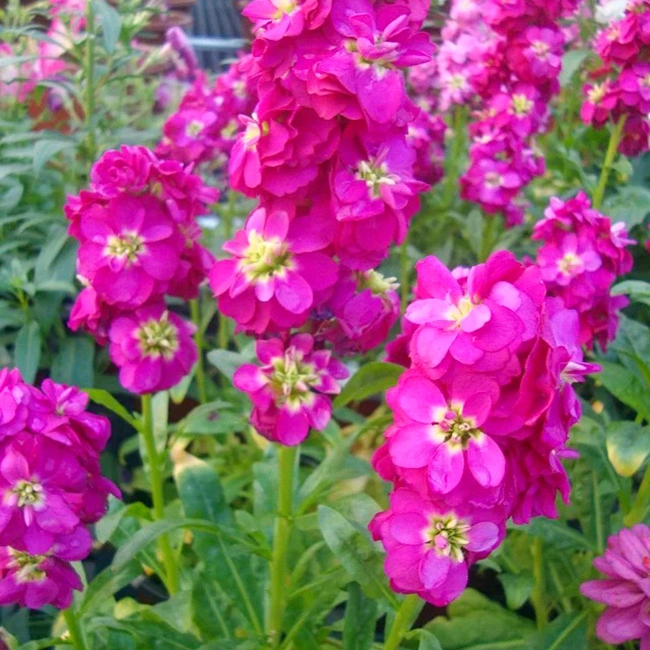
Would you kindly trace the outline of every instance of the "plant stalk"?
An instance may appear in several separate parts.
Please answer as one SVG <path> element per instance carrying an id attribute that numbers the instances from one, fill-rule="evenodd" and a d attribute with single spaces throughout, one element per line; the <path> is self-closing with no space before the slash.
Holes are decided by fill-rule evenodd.
<path id="1" fill-rule="evenodd" d="M 75 650 L 88 650 L 88 646 L 87 646 L 84 632 L 80 624 L 77 613 L 71 608 L 62 611 L 63 616 L 66 623 L 72 644 Z"/>
<path id="2" fill-rule="evenodd" d="M 407 308 L 410 291 L 409 280 L 410 270 L 409 266 L 408 245 L 408 230 L 404 240 L 405 241 L 401 244 L 400 251 L 400 291 L 401 313 L 404 314 Z"/>
<path id="3" fill-rule="evenodd" d="M 201 319 L 200 297 L 190 301 L 190 305 L 191 317 L 196 327 L 195 337 L 194 337 L 197 348 L 197 359 L 196 374 L 195 374 L 200 404 L 207 403 L 207 398 L 206 381 L 203 356 L 204 352 L 204 338 Z"/>
<path id="4" fill-rule="evenodd" d="M 497 217 L 494 215 L 484 215 L 483 220 L 483 228 L 479 254 L 479 262 L 485 262 L 489 256 L 495 243 L 498 230 Z"/>
<path id="5" fill-rule="evenodd" d="M 96 154 L 96 140 L 94 131 L 92 127 L 92 122 L 95 112 L 95 35 L 95 19 L 93 3 L 91 0 L 87 0 L 85 16 L 86 24 L 86 46 L 84 72 L 86 80 L 85 124 L 87 131 L 87 146 L 89 162 L 94 162 Z"/>
<path id="6" fill-rule="evenodd" d="M 384 643 L 384 650 L 397 650 L 403 638 L 410 629 L 421 610 L 424 605 L 424 601 L 419 596 L 412 594 L 405 598 L 397 611 L 391 627 Z"/>
<path id="7" fill-rule="evenodd" d="M 622 115 L 619 119 L 611 133 L 605 157 L 598 184 L 592 199 L 592 208 L 598 210 L 602 204 L 610 172 L 612 168 L 617 151 L 618 146 L 621 140 L 623 128 L 625 124 L 626 115 Z"/>
<path id="8" fill-rule="evenodd" d="M 631 508 L 624 518 L 624 524 L 629 527 L 642 522 L 650 504 L 650 462 L 646 468 L 642 481 Z"/>
<path id="9" fill-rule="evenodd" d="M 531 598 L 535 613 L 536 621 L 538 630 L 544 629 L 548 623 L 548 614 L 545 601 L 545 587 L 543 557 L 543 543 L 542 539 L 537 537 L 534 541 L 531 551 L 533 562 L 533 572 L 535 584 L 534 590 Z"/>
<path id="10" fill-rule="evenodd" d="M 149 473 L 152 495 L 154 518 L 159 521 L 165 518 L 164 508 L 165 504 L 163 488 L 163 479 L 154 437 L 152 399 L 151 394 L 146 394 L 141 396 L 142 404 L 142 434 L 149 465 Z M 165 584 L 170 595 L 177 593 L 179 589 L 179 574 L 177 562 L 167 534 L 162 534 L 159 540 L 159 546 L 163 559 L 166 574 Z"/>
<path id="11" fill-rule="evenodd" d="M 269 601 L 267 616 L 267 632 L 271 648 L 279 648 L 282 636 L 282 630 L 286 601 L 287 552 L 291 532 L 293 500 L 294 470 L 299 447 L 278 446 L 278 508 L 275 521 L 274 534 L 274 543 L 271 566 Z"/>
<path id="12" fill-rule="evenodd" d="M 458 181 L 460 165 L 459 159 L 462 152 L 465 138 L 464 134 L 465 116 L 463 106 L 456 106 L 453 113 L 452 126 L 453 132 L 449 149 L 449 155 L 445 157 L 447 164 L 445 170 L 445 183 L 442 204 L 444 209 L 448 209 L 451 205 L 454 194 L 458 187 Z"/>

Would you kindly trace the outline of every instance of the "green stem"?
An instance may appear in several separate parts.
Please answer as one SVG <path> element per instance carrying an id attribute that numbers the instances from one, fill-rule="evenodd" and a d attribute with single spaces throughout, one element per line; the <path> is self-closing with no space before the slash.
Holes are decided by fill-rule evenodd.
<path id="1" fill-rule="evenodd" d="M 237 196 L 234 191 L 229 190 L 226 208 L 221 212 L 222 230 L 224 241 L 228 241 L 232 236 L 233 219 L 235 211 Z M 219 311 L 218 320 L 218 335 L 219 349 L 227 350 L 229 342 L 228 323 L 228 318 Z"/>
<path id="2" fill-rule="evenodd" d="M 628 513 L 624 518 L 624 524 L 629 527 L 643 521 L 650 504 L 650 464 L 648 464 L 640 486 L 631 508 Z"/>
<path id="3" fill-rule="evenodd" d="M 612 168 L 617 151 L 618 146 L 621 140 L 623 128 L 626 120 L 626 115 L 622 115 L 619 119 L 611 133 L 608 146 L 605 157 L 598 184 L 592 199 L 592 205 L 594 209 L 598 210 L 602 204 L 610 172 Z"/>
<path id="4" fill-rule="evenodd" d="M 418 596 L 414 594 L 406 597 L 397 611 L 391 627 L 384 643 L 384 650 L 396 650 L 399 646 L 405 635 L 410 629 L 422 608 L 425 602 Z"/>
<path id="5" fill-rule="evenodd" d="M 85 124 L 87 131 L 87 142 L 88 158 L 90 162 L 94 161 L 96 153 L 96 142 L 94 130 L 92 126 L 92 122 L 95 111 L 95 40 L 96 36 L 95 31 L 95 20 L 93 4 L 91 0 L 87 0 L 86 5 L 86 55 L 84 68 L 84 72 L 86 80 Z"/>
<path id="6" fill-rule="evenodd" d="M 165 504 L 163 488 L 163 479 L 154 437 L 152 399 L 151 394 L 144 394 L 142 398 L 142 436 L 149 464 L 149 475 L 151 486 L 154 516 L 156 520 L 162 520 L 165 516 L 164 508 Z M 168 535 L 164 533 L 159 540 L 159 545 L 162 556 L 166 574 L 165 584 L 170 595 L 177 593 L 179 588 L 179 574 L 178 567 Z"/>
<path id="7" fill-rule="evenodd" d="M 404 240 L 400 248 L 400 264 L 401 314 L 405 313 L 408 302 L 410 292 L 409 279 L 410 273 L 408 251 L 408 230 Z"/>
<path id="8" fill-rule="evenodd" d="M 497 217 L 493 215 L 485 215 L 483 218 L 483 229 L 479 252 L 479 262 L 485 262 L 491 253 L 495 243 L 497 231 Z"/>
<path id="9" fill-rule="evenodd" d="M 196 327 L 195 340 L 198 356 L 196 370 L 196 379 L 199 398 L 200 403 L 203 404 L 207 402 L 206 380 L 205 374 L 203 354 L 204 350 L 204 340 L 201 319 L 200 298 L 190 300 L 190 305 L 191 317 Z"/>
<path id="10" fill-rule="evenodd" d="M 543 556 L 543 542 L 541 538 L 535 538 L 531 551 L 533 562 L 533 571 L 535 587 L 531 598 L 535 612 L 538 631 L 544 629 L 548 623 L 548 614 L 545 602 L 545 586 Z"/>
<path id="11" fill-rule="evenodd" d="M 267 632 L 271 648 L 276 648 L 280 646 L 286 599 L 285 583 L 287 572 L 287 553 L 291 530 L 291 521 L 293 506 L 294 469 L 299 448 L 293 447 L 279 446 L 278 451 L 278 510 L 276 515 L 274 531 L 274 545 L 271 566 L 269 602 L 267 621 Z"/>
<path id="12" fill-rule="evenodd" d="M 453 131 L 451 145 L 449 149 L 449 154 L 446 158 L 446 167 L 445 171 L 446 177 L 442 204 L 444 209 L 448 209 L 451 205 L 454 193 L 458 188 L 458 180 L 460 165 L 460 158 L 463 148 L 465 138 L 464 130 L 465 114 L 462 106 L 456 106 L 453 113 L 452 126 Z"/>
<path id="13" fill-rule="evenodd" d="M 63 610 L 63 616 L 66 623 L 72 644 L 75 650 L 88 650 L 88 646 L 87 646 L 84 632 L 80 624 L 77 613 L 71 608 L 69 609 Z"/>

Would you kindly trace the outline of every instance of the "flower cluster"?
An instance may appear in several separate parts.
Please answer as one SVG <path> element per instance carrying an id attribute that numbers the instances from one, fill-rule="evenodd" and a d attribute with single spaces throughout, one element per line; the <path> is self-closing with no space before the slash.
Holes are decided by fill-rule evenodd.
<path id="1" fill-rule="evenodd" d="M 253 426 L 268 439 L 286 445 L 299 445 L 308 435 L 310 427 L 322 432 L 331 418 L 331 403 L 324 395 L 336 394 L 341 390 L 336 380 L 345 379 L 349 373 L 342 363 L 332 358 L 328 350 L 314 350 L 314 338 L 308 334 L 295 334 L 285 342 L 279 339 L 258 340 L 256 346 L 257 356 L 262 365 L 245 364 L 236 371 L 233 381 L 237 388 L 248 393 L 254 406 L 251 419 Z"/>
<path id="2" fill-rule="evenodd" d="M 49 604 L 62 609 L 70 606 L 73 590 L 81 590 L 82 584 L 71 563 L 86 558 L 91 549 L 92 541 L 87 525 L 97 522 L 105 512 L 108 495 L 121 496 L 116 486 L 100 474 L 99 455 L 110 437 L 110 425 L 107 419 L 87 412 L 88 396 L 77 389 L 45 380 L 40 390 L 25 383 L 17 370 L 2 369 L 0 376 L 0 605 L 15 603 L 35 609 Z"/>
<path id="3" fill-rule="evenodd" d="M 229 166 L 231 187 L 260 201 L 245 224 L 223 248 L 228 257 L 215 263 L 209 280 L 222 312 L 235 320 L 239 330 L 260 337 L 277 334 L 285 342 L 294 328 L 311 332 L 319 349 L 329 342 L 339 354 L 363 352 L 379 344 L 397 318 L 398 306 L 393 284 L 374 271 L 394 243 L 400 243 L 428 185 L 416 176 L 416 168 L 433 180 L 440 174 L 434 167 L 442 132 L 439 121 L 419 117 L 420 111 L 407 96 L 403 70 L 430 60 L 434 47 L 426 33 L 418 31 L 425 16 L 424 6 L 414 1 L 396 3 L 365 0 L 301 0 L 287 5 L 268 0 L 252 0 L 243 12 L 254 24 L 253 61 L 249 76 L 256 84 L 257 104 L 250 116 L 241 116 L 242 129 L 234 145 Z M 296 439 L 292 433 L 279 431 L 281 408 L 262 409 L 257 402 L 254 418 L 258 430 L 275 440 Z M 325 422 L 312 414 L 306 417 L 315 428 L 322 428 Z M 330 416 L 318 398 L 319 417 Z M 420 132 L 410 132 L 409 125 L 416 125 Z"/>
<path id="4" fill-rule="evenodd" d="M 603 61 L 598 82 L 587 84 L 584 88 L 585 99 L 581 111 L 581 116 L 584 123 L 601 129 L 611 119 L 624 121 L 618 151 L 629 156 L 636 156 L 650 149 L 650 124 L 648 120 L 650 109 L 650 65 L 647 61 L 650 57 L 650 3 L 646 0 L 632 0 L 626 7 L 624 17 L 612 22 L 598 33 L 593 46 Z M 610 74 L 603 75 L 603 70 Z"/>
<path id="5" fill-rule="evenodd" d="M 249 76 L 252 63 L 252 55 L 242 55 L 231 65 L 226 73 L 219 76 L 211 86 L 204 74 L 193 69 L 197 78 L 182 98 L 179 109 L 168 118 L 163 127 L 163 138 L 156 149 L 156 154 L 161 157 L 187 163 L 212 163 L 218 166 L 223 166 L 241 129 L 241 125 L 238 115 L 251 115 L 256 101 L 255 87 Z"/>
<path id="6" fill-rule="evenodd" d="M 486 3 L 473 3 L 493 32 L 494 38 L 488 37 L 479 72 L 474 75 L 474 87 L 482 99 L 482 109 L 477 120 L 470 125 L 470 166 L 461 179 L 461 197 L 479 204 L 488 214 L 503 213 L 507 226 L 522 222 L 524 209 L 519 194 L 532 179 L 544 173 L 544 160 L 536 150 L 534 137 L 546 128 L 549 101 L 559 90 L 559 76 L 566 37 L 557 21 L 575 9 L 576 1 L 544 3 L 529 0 L 513 3 L 502 0 L 490 0 Z"/>
<path id="7" fill-rule="evenodd" d="M 594 560 L 594 566 L 607 578 L 583 583 L 580 589 L 583 595 L 605 605 L 606 609 L 599 619 L 596 630 L 599 638 L 605 643 L 616 645 L 635 640 L 641 640 L 641 650 L 646 650 L 650 645 L 650 620 L 647 615 L 650 608 L 650 596 L 648 592 L 648 576 L 650 572 L 650 528 L 644 524 L 638 524 L 629 529 L 623 529 L 616 535 L 610 537 L 604 555 Z"/>
<path id="8" fill-rule="evenodd" d="M 120 380 L 124 387 L 136 393 L 147 393 L 171 387 L 190 371 L 198 354 L 191 338 L 195 326 L 168 312 L 164 298 L 166 294 L 187 300 L 195 298 L 213 260 L 211 254 L 199 244 L 200 230 L 195 217 L 206 212 L 206 206 L 218 199 L 218 192 L 208 187 L 179 162 L 161 160 L 144 147 L 123 146 L 120 150 L 107 152 L 92 168 L 90 188 L 68 198 L 65 210 L 70 223 L 69 233 L 80 242 L 77 264 L 78 277 L 85 286 L 73 306 L 68 326 L 74 330 L 82 328 L 92 334 L 101 345 L 108 343 L 110 357 L 120 370 Z"/>
<path id="9" fill-rule="evenodd" d="M 417 594 L 439 606 L 456 598 L 466 586 L 469 565 L 489 554 L 503 540 L 507 519 L 524 524 L 537 515 L 557 517 L 556 494 L 568 500 L 570 486 L 560 459 L 570 454 L 566 447 L 569 429 L 580 417 L 580 405 L 572 384 L 598 368 L 584 362 L 578 339 L 578 317 L 575 311 L 566 309 L 559 300 L 547 297 L 541 269 L 519 263 L 510 252 L 497 251 L 484 264 L 451 272 L 435 257 L 428 257 L 417 264 L 416 300 L 406 309 L 406 328 L 401 340 L 390 348 L 389 360 L 406 361 L 408 368 L 387 397 L 395 421 L 386 433 L 386 442 L 376 453 L 372 463 L 381 476 L 395 485 L 389 510 L 378 515 L 369 526 L 374 537 L 381 540 L 387 552 L 386 570 L 396 591 Z"/>
<path id="10" fill-rule="evenodd" d="M 589 199 L 581 191 L 576 197 L 565 202 L 557 198 L 552 198 L 545 212 L 545 218 L 535 224 L 532 238 L 544 242 L 537 253 L 537 262 L 550 295 L 561 298 L 567 308 L 576 310 L 579 316 L 580 330 L 579 342 L 591 348 L 597 340 L 603 348 L 615 338 L 618 322 L 617 312 L 629 303 L 625 296 L 611 296 L 611 287 L 617 277 L 630 271 L 632 267 L 632 256 L 626 247 L 636 242 L 628 238 L 624 222 L 612 224 L 610 219 L 592 208 Z"/>

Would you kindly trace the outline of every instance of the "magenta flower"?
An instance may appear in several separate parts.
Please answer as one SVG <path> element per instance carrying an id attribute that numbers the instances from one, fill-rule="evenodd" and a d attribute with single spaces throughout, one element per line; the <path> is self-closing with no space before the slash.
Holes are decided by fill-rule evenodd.
<path id="1" fill-rule="evenodd" d="M 629 529 L 624 529 L 609 538 L 607 548 L 604 555 L 594 559 L 594 566 L 607 578 L 584 582 L 580 588 L 583 595 L 607 606 L 604 612 L 599 618 L 596 630 L 598 636 L 603 642 L 616 645 L 635 640 L 641 640 L 641 650 L 650 649 L 650 596 L 648 592 L 648 575 L 650 571 L 650 528 L 644 524 L 638 524 Z"/>
<path id="2" fill-rule="evenodd" d="M 300 35 L 304 30 L 312 30 L 321 26 L 330 12 L 332 0 L 252 0 L 244 9 L 242 14 L 253 22 L 256 36 L 273 41 L 277 41 L 283 38 Z"/>
<path id="3" fill-rule="evenodd" d="M 497 519 L 497 512 L 459 506 L 452 509 L 443 502 L 428 500 L 409 490 L 400 487 L 392 493 L 390 499 L 390 509 L 376 515 L 369 525 L 373 538 L 381 541 L 387 553 L 385 564 L 385 569 L 394 590 L 401 593 L 416 593 L 436 606 L 443 607 L 460 595 L 467 585 L 468 565 L 488 555 L 502 540 L 505 534 L 504 520 Z"/>
<path id="4" fill-rule="evenodd" d="M 299 444 L 307 437 L 310 427 L 319 431 L 325 428 L 331 417 L 331 402 L 325 395 L 336 394 L 341 390 L 336 380 L 344 379 L 349 375 L 346 367 L 331 356 L 328 350 L 314 350 L 314 338 L 308 334 L 295 334 L 285 346 L 280 339 L 258 340 L 256 344 L 257 356 L 262 365 L 245 364 L 236 371 L 233 382 L 238 389 L 248 394 L 254 405 L 251 422 L 261 435 L 285 445 L 293 446 Z"/>
<path id="5" fill-rule="evenodd" d="M 40 554 L 34 555 L 8 547 L 0 547 L 0 605 L 16 604 L 33 609 L 39 609 L 48 604 L 61 609 L 67 609 L 72 602 L 73 590 L 81 591 L 83 587 L 81 580 L 75 570 L 69 563 L 50 555 Z"/>
<path id="6" fill-rule="evenodd" d="M 118 150 L 107 151 L 93 166 L 90 173 L 92 189 L 105 199 L 115 198 L 124 193 L 136 195 L 141 193 L 149 188 L 150 177 L 152 169 L 156 162 L 155 156 L 147 149 L 141 146 L 128 146 L 124 145 Z"/>
<path id="7" fill-rule="evenodd" d="M 69 319 L 67 324 L 70 329 L 75 332 L 82 329 L 92 335 L 99 345 L 105 345 L 108 341 L 108 332 L 112 318 L 119 310 L 103 302 L 92 287 L 88 286 L 79 293 L 72 307 Z"/>
<path id="8" fill-rule="evenodd" d="M 90 283 L 101 298 L 109 304 L 127 308 L 138 307 L 151 297 L 161 294 L 178 269 L 180 254 L 185 244 L 175 224 L 168 216 L 159 201 L 151 196 L 132 197 L 124 195 L 109 201 L 104 210 L 88 215 L 81 220 L 81 245 L 79 250 L 78 271 Z"/>
<path id="9" fill-rule="evenodd" d="M 162 153 L 169 149 L 173 151 L 173 159 L 187 163 L 200 163 L 210 160 L 213 156 L 213 151 L 220 136 L 220 128 L 215 114 L 204 110 L 187 109 L 178 111 L 167 120 L 163 128 L 164 139 L 162 149 L 157 153 Z"/>
<path id="10" fill-rule="evenodd" d="M 197 359 L 197 351 L 192 336 L 195 330 L 194 325 L 169 312 L 163 303 L 157 302 L 153 304 L 147 304 L 129 314 L 123 313 L 113 320 L 109 332 L 110 343 L 109 352 L 112 361 L 118 366 L 120 382 L 126 389 L 139 394 L 144 394 L 165 390 L 175 385 L 189 373 Z"/>
<path id="11" fill-rule="evenodd" d="M 472 374 L 458 377 L 452 384 L 446 397 L 437 385 L 415 369 L 402 375 L 396 387 L 388 392 L 388 402 L 396 414 L 396 426 L 389 439 L 389 450 L 391 458 L 396 467 L 411 469 L 426 468 L 430 489 L 436 494 L 445 494 L 453 490 L 461 481 L 466 467 L 479 485 L 486 488 L 494 488 L 502 482 L 505 470 L 505 458 L 498 444 L 481 429 L 498 394 L 498 385 L 488 378 Z"/>
<path id="12" fill-rule="evenodd" d="M 337 265 L 330 257 L 321 251 L 327 243 L 313 220 L 308 217 L 291 220 L 284 210 L 270 211 L 260 207 L 250 215 L 245 228 L 222 248 L 233 257 L 215 263 L 210 273 L 210 285 L 219 302 L 221 311 L 236 320 L 241 329 L 258 333 L 277 331 L 300 326 L 305 322 L 316 299 L 325 297 L 336 281 L 338 273 Z"/>
<path id="13" fill-rule="evenodd" d="M 30 414 L 28 409 L 30 398 L 29 388 L 23 381 L 19 371 L 15 369 L 2 368 L 0 372 L 0 439 L 17 434 L 25 428 Z"/>

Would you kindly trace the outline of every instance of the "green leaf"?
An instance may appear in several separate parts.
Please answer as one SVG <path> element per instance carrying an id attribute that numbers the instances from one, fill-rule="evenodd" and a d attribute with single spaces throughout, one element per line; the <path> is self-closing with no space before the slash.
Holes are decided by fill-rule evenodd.
<path id="1" fill-rule="evenodd" d="M 93 341 L 87 337 L 71 337 L 65 339 L 62 343 L 59 351 L 52 361 L 51 377 L 54 381 L 68 385 L 81 386 L 92 386 L 94 379 L 94 355 L 95 347 Z"/>
<path id="2" fill-rule="evenodd" d="M 623 366 L 609 361 L 599 361 L 602 369 L 598 378 L 608 391 L 618 399 L 641 415 L 645 420 L 650 420 L 650 394 L 648 391 L 648 387 L 642 379 Z"/>
<path id="3" fill-rule="evenodd" d="M 562 60 L 562 67 L 559 79 L 560 85 L 563 87 L 567 85 L 578 70 L 589 53 L 589 50 L 572 50 L 565 53 Z"/>
<path id="4" fill-rule="evenodd" d="M 343 635 L 343 650 L 371 650 L 374 640 L 378 609 L 377 601 L 364 596 L 359 583 L 353 582 L 348 585 L 347 590 L 349 595 L 345 612 Z"/>
<path id="5" fill-rule="evenodd" d="M 443 650 L 443 649 L 438 639 L 430 632 L 426 630 L 422 629 L 419 632 L 420 642 L 417 650 Z"/>
<path id="6" fill-rule="evenodd" d="M 650 191 L 644 187 L 639 185 L 629 185 L 618 189 L 617 193 L 607 198 L 603 205 L 602 211 L 615 221 L 620 220 L 624 221 L 629 229 L 643 222 L 645 217 L 650 210 Z"/>
<path id="7" fill-rule="evenodd" d="M 425 627 L 437 637 L 444 650 L 531 650 L 529 638 L 535 629 L 533 622 L 506 609 L 473 589 L 467 589 L 458 599 L 449 605 L 448 612 L 449 618 L 438 617 Z"/>
<path id="8" fill-rule="evenodd" d="M 588 646 L 587 635 L 587 612 L 580 613 L 563 614 L 554 620 L 543 630 L 534 635 L 531 640 L 531 650 L 587 650 Z"/>
<path id="9" fill-rule="evenodd" d="M 498 575 L 499 580 L 503 586 L 506 598 L 506 603 L 509 609 L 513 610 L 517 610 L 523 606 L 532 594 L 534 583 L 532 575 L 528 573 L 503 573 Z"/>
<path id="10" fill-rule="evenodd" d="M 613 295 L 628 295 L 633 302 L 639 302 L 650 306 L 650 283 L 638 280 L 627 280 L 617 284 L 612 288 L 611 293 Z"/>
<path id="11" fill-rule="evenodd" d="M 650 426 L 643 427 L 639 424 L 631 421 L 622 421 L 609 424 L 606 431 L 607 439 L 607 453 L 610 461 L 619 475 L 625 477 L 631 477 L 639 470 L 650 453 Z"/>
<path id="12" fill-rule="evenodd" d="M 56 645 L 71 645 L 71 643 L 69 642 L 62 641 L 61 637 L 52 637 L 45 639 L 41 639 L 28 642 L 17 647 L 16 650 L 46 650 Z"/>
<path id="13" fill-rule="evenodd" d="M 115 593 L 140 576 L 142 572 L 141 567 L 139 562 L 132 560 L 122 567 L 117 571 L 110 567 L 105 569 L 92 579 L 83 593 L 79 611 L 82 615 L 88 613 L 99 611 L 105 606 L 106 600 L 111 598 Z"/>
<path id="14" fill-rule="evenodd" d="M 139 430 L 140 426 L 138 422 L 119 401 L 107 391 L 102 389 L 86 389 L 85 392 L 87 392 L 92 401 L 103 406 L 120 417 L 134 428 Z"/>
<path id="15" fill-rule="evenodd" d="M 64 150 L 76 147 L 76 143 L 69 139 L 43 139 L 36 142 L 33 149 L 33 160 L 32 164 L 34 173 L 38 175 L 42 169 L 55 155 Z"/>
<path id="16" fill-rule="evenodd" d="M 398 600 L 388 586 L 383 569 L 384 556 L 375 546 L 370 539 L 369 534 L 351 523 L 335 510 L 326 506 L 321 505 L 318 509 L 318 520 L 320 529 L 325 541 L 334 555 L 370 597 L 377 597 L 382 596 L 395 607 Z"/>
<path id="17" fill-rule="evenodd" d="M 250 359 L 239 353 L 221 349 L 217 349 L 209 352 L 207 356 L 208 361 L 214 365 L 217 369 L 231 381 L 236 370 L 242 365 L 250 362 Z"/>
<path id="18" fill-rule="evenodd" d="M 178 427 L 186 435 L 214 435 L 231 433 L 244 430 L 248 422 L 242 413 L 232 412 L 232 405 L 228 402 L 218 400 L 198 406 L 192 410 Z"/>
<path id="19" fill-rule="evenodd" d="M 33 383 L 37 373 L 41 352 L 41 334 L 40 329 L 37 323 L 33 321 L 26 324 L 21 328 L 16 337 L 14 349 L 14 360 L 15 364 L 19 369 L 25 382 L 29 383 Z"/>
<path id="20" fill-rule="evenodd" d="M 109 55 L 114 52 L 119 39 L 122 23 L 120 15 L 116 9 L 103 0 L 93 0 L 94 9 L 101 24 L 104 48 Z"/>
<path id="21" fill-rule="evenodd" d="M 378 393 L 382 392 L 395 385 L 406 368 L 396 364 L 380 362 L 373 362 L 361 367 L 359 371 L 346 383 L 341 392 L 335 399 L 333 403 L 334 408 L 339 408 L 353 401 L 359 401 Z"/>
<path id="22" fill-rule="evenodd" d="M 542 538 L 546 542 L 550 544 L 555 550 L 593 550 L 589 542 L 582 533 L 568 527 L 565 523 L 555 520 L 544 519 L 540 517 L 532 520 L 529 524 L 520 527 L 530 535 Z"/>

